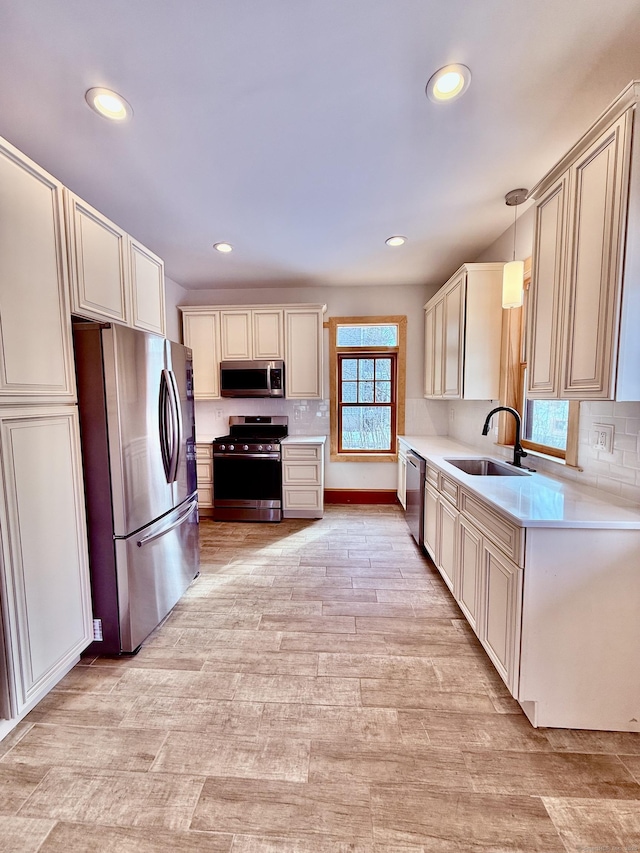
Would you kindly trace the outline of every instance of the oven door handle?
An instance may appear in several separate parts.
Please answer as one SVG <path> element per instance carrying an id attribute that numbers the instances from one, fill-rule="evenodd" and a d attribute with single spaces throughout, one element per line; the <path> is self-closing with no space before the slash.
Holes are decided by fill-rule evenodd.
<path id="1" fill-rule="evenodd" d="M 213 456 L 214 460 L 222 458 L 229 459 L 248 459 L 280 461 L 280 453 L 260 453 L 238 452 L 240 453 L 232 452 L 228 453 L 224 452 L 214 452 Z"/>

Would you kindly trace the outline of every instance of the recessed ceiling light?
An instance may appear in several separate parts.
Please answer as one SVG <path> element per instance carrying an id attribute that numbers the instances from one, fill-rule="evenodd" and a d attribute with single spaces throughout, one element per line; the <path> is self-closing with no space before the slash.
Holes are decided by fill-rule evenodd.
<path id="1" fill-rule="evenodd" d="M 404 236 L 397 235 L 389 237 L 385 240 L 385 244 L 392 247 L 397 247 L 402 245 L 406 242 L 407 238 Z"/>
<path id="2" fill-rule="evenodd" d="M 125 121 L 133 115 L 133 110 L 129 103 L 121 96 L 109 89 L 97 87 L 89 89 L 85 95 L 85 99 L 91 108 L 102 116 L 115 121 Z"/>
<path id="3" fill-rule="evenodd" d="M 218 242 L 213 245 L 214 249 L 221 253 L 229 253 L 233 250 L 233 246 L 226 242 Z"/>
<path id="4" fill-rule="evenodd" d="M 471 73 L 468 67 L 460 64 L 452 64 L 441 68 L 432 75 L 429 80 L 426 87 L 426 93 L 430 100 L 434 102 L 449 101 L 461 96 L 469 86 L 471 78 Z"/>

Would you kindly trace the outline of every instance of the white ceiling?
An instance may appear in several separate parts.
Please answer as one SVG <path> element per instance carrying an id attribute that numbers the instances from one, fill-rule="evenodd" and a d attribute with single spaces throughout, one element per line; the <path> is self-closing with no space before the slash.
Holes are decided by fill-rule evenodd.
<path id="1" fill-rule="evenodd" d="M 440 283 L 462 262 L 472 260 L 511 224 L 513 213 L 504 203 L 504 193 L 517 186 L 531 187 L 631 79 L 640 77 L 640 0 L 126 0 L 0 0 L 0 134 L 164 258 L 167 275 L 186 288 L 306 285 Z M 468 93 L 456 103 L 435 105 L 425 97 L 424 86 L 434 70 L 453 61 L 469 65 L 473 75 Z M 92 86 L 107 86 L 121 93 L 134 107 L 133 121 L 123 125 L 111 124 L 88 109 L 83 94 Z M 385 247 L 384 238 L 400 232 L 410 239 L 403 249 Z M 225 239 L 236 247 L 232 255 L 220 256 L 211 245 Z"/>

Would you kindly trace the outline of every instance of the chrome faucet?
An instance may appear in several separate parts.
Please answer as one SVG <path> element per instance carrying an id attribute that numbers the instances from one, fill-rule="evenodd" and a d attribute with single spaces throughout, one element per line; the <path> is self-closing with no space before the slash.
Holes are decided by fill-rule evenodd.
<path id="1" fill-rule="evenodd" d="M 512 466 L 519 468 L 523 468 L 520 460 L 528 455 L 520 443 L 521 429 L 521 418 L 519 413 L 515 408 L 503 406 L 498 406 L 490 411 L 487 416 L 482 431 L 482 435 L 485 436 L 488 434 L 491 419 L 494 414 L 501 411 L 505 411 L 512 414 L 516 423 L 516 432 L 514 446 Z"/>

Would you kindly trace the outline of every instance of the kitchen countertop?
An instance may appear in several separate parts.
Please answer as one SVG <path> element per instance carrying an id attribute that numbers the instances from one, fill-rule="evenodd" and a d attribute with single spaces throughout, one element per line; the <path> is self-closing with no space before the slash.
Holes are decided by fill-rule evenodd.
<path id="1" fill-rule="evenodd" d="M 281 441 L 281 445 L 294 443 L 297 444 L 318 444 L 326 442 L 327 436 L 323 435 L 312 436 L 306 435 L 292 435 L 290 434 Z"/>
<path id="2" fill-rule="evenodd" d="M 495 477 L 469 475 L 447 462 L 446 458 L 491 458 L 504 463 L 504 458 L 484 453 L 477 448 L 444 437 L 434 436 L 398 436 L 401 442 L 427 460 L 474 495 L 493 505 L 522 527 L 551 527 L 609 529 L 640 529 L 640 506 L 612 495 L 604 497 L 601 492 L 540 473 L 533 473 L 529 476 Z M 533 457 L 530 464 L 535 465 Z"/>

